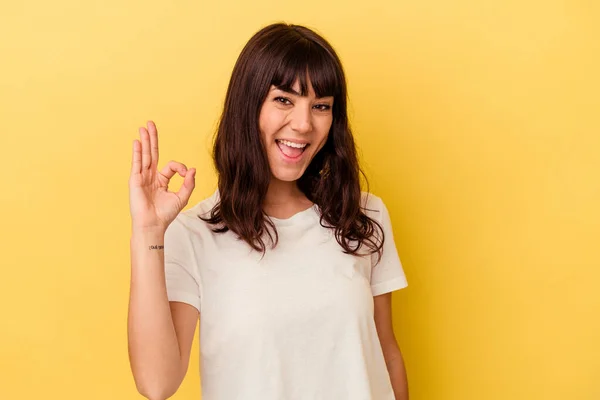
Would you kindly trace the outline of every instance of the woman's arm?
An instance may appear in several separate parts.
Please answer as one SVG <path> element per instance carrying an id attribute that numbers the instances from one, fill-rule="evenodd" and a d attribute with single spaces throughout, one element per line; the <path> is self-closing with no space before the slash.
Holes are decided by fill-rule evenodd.
<path id="1" fill-rule="evenodd" d="M 164 267 L 164 231 L 134 231 L 131 237 L 131 281 L 128 320 L 128 343 L 130 364 L 138 391 L 145 397 L 152 400 L 163 400 L 174 394 L 180 385 L 186 373 L 194 334 L 199 314 L 195 307 L 187 304 L 174 302 L 170 304 L 167 296 Z"/>
<path id="2" fill-rule="evenodd" d="M 408 387 L 406 371 L 402 355 L 394 334 L 392 322 L 391 303 L 391 292 L 374 297 L 375 311 L 375 322 L 379 338 L 382 348 L 387 368 L 391 381 L 396 400 L 408 400 Z"/>

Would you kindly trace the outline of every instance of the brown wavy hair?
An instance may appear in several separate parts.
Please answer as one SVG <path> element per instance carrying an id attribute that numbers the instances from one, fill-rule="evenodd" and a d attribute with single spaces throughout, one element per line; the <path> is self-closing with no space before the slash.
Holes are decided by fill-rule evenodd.
<path id="1" fill-rule="evenodd" d="M 218 234 L 230 230 L 256 250 L 265 253 L 266 247 L 264 239 L 266 233 L 274 248 L 278 241 L 277 229 L 264 211 L 263 206 L 271 176 L 266 150 L 260 138 L 259 113 L 272 85 L 287 91 L 299 79 L 302 97 L 308 94 L 308 76 L 317 97 L 334 96 L 333 119 L 326 143 L 313 159 L 297 183 L 299 189 L 321 210 L 320 225 L 335 231 L 335 238 L 346 253 L 356 255 L 364 244 L 372 255 L 376 251 L 380 258 L 384 239 L 382 226 L 363 212 L 359 174 L 363 176 L 368 189 L 368 181 L 358 162 L 357 154 L 347 115 L 347 91 L 345 75 L 340 60 L 331 45 L 315 31 L 299 25 L 277 23 L 262 28 L 245 45 L 233 69 L 214 143 L 213 156 L 218 178 L 219 200 L 210 212 L 210 218 L 199 217 L 213 226 L 212 230 Z M 373 235 L 377 229 L 381 235 Z"/>

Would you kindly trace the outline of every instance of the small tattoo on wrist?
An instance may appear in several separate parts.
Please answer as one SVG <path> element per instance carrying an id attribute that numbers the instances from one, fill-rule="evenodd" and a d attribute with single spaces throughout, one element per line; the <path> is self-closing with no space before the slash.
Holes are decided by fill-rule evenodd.
<path id="1" fill-rule="evenodd" d="M 149 248 L 150 250 L 155 249 L 159 249 L 157 250 L 164 249 L 164 245 L 150 245 Z"/>

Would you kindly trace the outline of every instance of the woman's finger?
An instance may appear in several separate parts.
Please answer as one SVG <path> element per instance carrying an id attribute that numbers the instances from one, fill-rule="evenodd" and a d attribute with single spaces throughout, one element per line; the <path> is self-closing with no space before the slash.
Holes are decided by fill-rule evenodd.
<path id="1" fill-rule="evenodd" d="M 148 121 L 147 125 L 149 134 L 150 145 L 151 151 L 151 159 L 152 169 L 156 169 L 159 160 L 158 139 L 157 129 L 155 123 L 152 121 Z"/>
<path id="2" fill-rule="evenodd" d="M 160 172 L 163 176 L 170 180 L 178 171 L 182 177 L 186 174 L 187 168 L 184 164 L 174 161 L 170 161 L 165 166 Z"/>
<path id="3" fill-rule="evenodd" d="M 149 135 L 148 131 L 144 128 L 140 128 L 140 133 L 142 148 L 142 170 L 149 168 L 151 164 L 150 143 Z"/>
<path id="4" fill-rule="evenodd" d="M 141 152 L 141 145 L 140 143 L 137 139 L 133 141 L 132 167 L 131 172 L 132 175 L 141 173 L 141 162 L 142 164 L 141 157 L 142 159 Z"/>

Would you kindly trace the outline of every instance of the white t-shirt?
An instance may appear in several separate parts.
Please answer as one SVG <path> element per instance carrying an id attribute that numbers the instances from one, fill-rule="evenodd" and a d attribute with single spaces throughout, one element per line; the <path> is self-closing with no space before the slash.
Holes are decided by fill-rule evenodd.
<path id="1" fill-rule="evenodd" d="M 272 218 L 279 234 L 279 244 L 272 250 L 267 240 L 267 252 L 261 261 L 261 253 L 253 250 L 230 231 L 220 234 L 211 232 L 209 225 L 198 218 L 198 214 L 206 216 L 219 197 L 218 189 L 213 195 L 178 215 L 166 230 L 164 252 L 168 300 L 189 303 L 200 311 L 200 369 L 203 400 L 395 400 L 374 321 L 374 296 L 406 287 L 407 283 L 395 246 L 388 212 L 380 197 L 362 192 L 363 203 L 367 200 L 367 214 L 383 225 L 385 239 L 382 260 L 374 267 L 378 255 L 358 257 L 343 253 L 331 230 L 320 226 L 317 204 L 286 219 Z"/>

